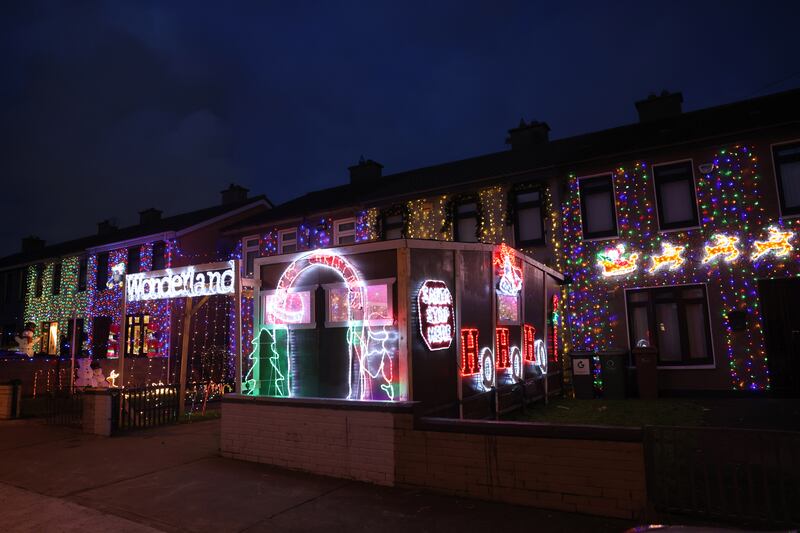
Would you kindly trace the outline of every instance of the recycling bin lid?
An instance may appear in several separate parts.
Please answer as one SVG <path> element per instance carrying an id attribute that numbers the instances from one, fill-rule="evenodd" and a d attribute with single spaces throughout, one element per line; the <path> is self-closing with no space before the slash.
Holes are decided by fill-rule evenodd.
<path id="1" fill-rule="evenodd" d="M 598 354 L 600 356 L 612 356 L 619 355 L 624 356 L 628 354 L 627 350 L 619 348 L 611 348 L 599 351 Z"/>

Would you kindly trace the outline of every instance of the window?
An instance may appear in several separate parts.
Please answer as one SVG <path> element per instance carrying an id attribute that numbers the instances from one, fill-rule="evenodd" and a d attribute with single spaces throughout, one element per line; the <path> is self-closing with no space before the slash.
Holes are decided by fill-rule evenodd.
<path id="1" fill-rule="evenodd" d="M 292 253 L 297 251 L 297 231 L 294 229 L 290 230 L 286 230 L 279 233 L 279 249 L 281 254 Z"/>
<path id="2" fill-rule="evenodd" d="M 40 263 L 35 266 L 35 297 L 42 297 L 43 287 L 44 265 Z"/>
<path id="3" fill-rule="evenodd" d="M 262 323 L 268 325 L 287 325 L 290 329 L 316 328 L 315 315 L 315 290 L 306 288 L 298 288 L 287 294 L 285 303 L 279 302 L 275 291 L 263 291 L 261 304 Z"/>
<path id="4" fill-rule="evenodd" d="M 781 213 L 783 216 L 800 214 L 800 142 L 794 142 L 796 143 L 773 146 L 773 152 L 775 171 L 780 201 Z"/>
<path id="5" fill-rule="evenodd" d="M 244 262 L 244 275 L 253 277 L 254 271 L 254 261 L 259 255 L 259 245 L 260 239 L 256 236 L 252 237 L 248 237 L 243 240 L 243 248 L 242 246 Z"/>
<path id="6" fill-rule="evenodd" d="M 140 267 L 141 249 L 139 246 L 135 246 L 128 249 L 127 254 L 127 273 L 131 274 L 140 272 Z"/>
<path id="7" fill-rule="evenodd" d="M 590 239 L 612 237 L 617 237 L 617 227 L 612 176 L 610 175 L 579 179 L 579 185 L 583 238 Z"/>
<path id="8" fill-rule="evenodd" d="M 85 334 L 83 324 L 84 322 L 82 318 L 67 321 L 67 330 L 66 334 L 62 336 L 60 343 L 60 355 L 65 356 L 70 356 L 73 338 L 75 334 L 76 355 L 80 356 L 82 352 L 83 343 L 85 340 Z"/>
<path id="9" fill-rule="evenodd" d="M 355 243 L 355 219 L 347 219 L 335 221 L 334 226 L 334 239 L 335 245 L 346 245 Z"/>
<path id="10" fill-rule="evenodd" d="M 659 222 L 660 230 L 668 230 L 698 226 L 698 219 L 693 170 L 691 160 L 678 163 L 654 166 L 653 171 Z"/>
<path id="11" fill-rule="evenodd" d="M 513 200 L 515 218 L 514 222 L 515 240 L 517 247 L 522 247 L 535 245 L 544 243 L 544 232 L 542 216 L 541 195 L 540 190 L 530 190 L 528 191 L 518 191 L 513 194 L 512 202 Z"/>
<path id="12" fill-rule="evenodd" d="M 82 256 L 79 260 L 78 269 L 78 279 L 77 281 L 78 285 L 77 290 L 80 292 L 85 291 L 87 287 L 88 265 L 88 261 L 86 256 Z"/>
<path id="13" fill-rule="evenodd" d="M 350 325 L 352 320 L 359 324 L 363 323 L 366 316 L 366 323 L 373 326 L 386 325 L 392 325 L 394 316 L 393 305 L 392 287 L 395 279 L 372 280 L 363 282 L 363 290 L 364 300 L 362 309 L 350 309 L 348 302 L 348 287 L 342 283 L 324 285 L 327 300 L 326 327 L 342 327 Z"/>
<path id="14" fill-rule="evenodd" d="M 95 289 L 99 291 L 105 290 L 108 281 L 109 269 L 109 252 L 105 252 L 97 254 L 96 259 L 97 266 L 96 283 Z"/>
<path id="15" fill-rule="evenodd" d="M 62 263 L 57 263 L 53 265 L 53 270 L 51 291 L 54 296 L 60 294 L 61 283 L 62 273 Z"/>
<path id="16" fill-rule="evenodd" d="M 165 269 L 167 264 L 166 249 L 166 244 L 164 241 L 160 241 L 153 244 L 152 253 L 152 266 L 151 270 L 161 270 Z"/>
<path id="17" fill-rule="evenodd" d="M 659 365 L 666 366 L 707 365 L 713 362 L 705 285 L 685 285 L 683 286 L 628 290 L 627 298 L 630 342 L 630 346 L 645 345 L 657 347 Z"/>
<path id="18" fill-rule="evenodd" d="M 454 240 L 460 242 L 478 242 L 478 204 L 474 199 L 456 204 L 454 208 L 453 218 L 454 220 Z"/>
<path id="19" fill-rule="evenodd" d="M 403 217 L 402 213 L 383 213 L 382 224 L 383 239 L 388 240 L 399 239 L 403 238 Z"/>
<path id="20" fill-rule="evenodd" d="M 126 320 L 125 352 L 126 356 L 139 356 L 146 355 L 147 351 L 146 341 L 147 335 L 147 328 L 150 321 L 150 316 L 146 314 L 139 314 L 135 315 L 127 315 Z"/>
<path id="21" fill-rule="evenodd" d="M 52 322 L 43 322 L 41 330 L 42 332 L 40 348 L 41 352 L 50 355 L 57 355 L 59 348 L 59 339 L 58 324 L 57 320 Z"/>

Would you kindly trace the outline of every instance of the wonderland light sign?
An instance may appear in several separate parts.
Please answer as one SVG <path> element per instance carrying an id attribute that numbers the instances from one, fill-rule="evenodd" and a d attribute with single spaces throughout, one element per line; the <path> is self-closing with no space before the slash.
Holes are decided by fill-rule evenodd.
<path id="1" fill-rule="evenodd" d="M 234 294 L 236 285 L 236 270 L 234 260 L 222 263 L 216 263 L 131 274 L 127 275 L 125 281 L 127 299 L 130 302 L 176 298 Z"/>
<path id="2" fill-rule="evenodd" d="M 417 298 L 421 335 L 429 350 L 433 351 L 450 348 L 454 332 L 454 311 L 452 294 L 444 281 L 438 280 L 427 280 L 420 287 Z"/>

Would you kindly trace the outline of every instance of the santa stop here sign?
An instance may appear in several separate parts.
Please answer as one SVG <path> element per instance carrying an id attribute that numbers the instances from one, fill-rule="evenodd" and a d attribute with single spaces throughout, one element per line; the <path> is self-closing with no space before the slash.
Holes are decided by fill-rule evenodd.
<path id="1" fill-rule="evenodd" d="M 427 280 L 421 286 L 418 292 L 417 301 L 421 335 L 429 350 L 433 351 L 450 348 L 452 342 L 454 329 L 454 314 L 452 294 L 444 281 L 438 280 Z"/>

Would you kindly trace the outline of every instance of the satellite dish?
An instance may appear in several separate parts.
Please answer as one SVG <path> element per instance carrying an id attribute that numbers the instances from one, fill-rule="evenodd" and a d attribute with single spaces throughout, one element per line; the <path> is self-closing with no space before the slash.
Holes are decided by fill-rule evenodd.
<path id="1" fill-rule="evenodd" d="M 701 173 L 705 174 L 709 174 L 713 171 L 715 167 L 714 163 L 702 163 L 698 165 L 698 169 Z"/>

